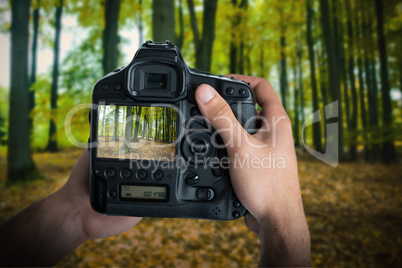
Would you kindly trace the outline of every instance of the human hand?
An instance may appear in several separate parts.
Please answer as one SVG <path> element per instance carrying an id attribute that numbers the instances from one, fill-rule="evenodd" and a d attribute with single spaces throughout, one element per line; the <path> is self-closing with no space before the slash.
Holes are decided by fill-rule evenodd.
<path id="1" fill-rule="evenodd" d="M 207 85 L 200 85 L 196 92 L 196 100 L 202 114 L 220 134 L 226 146 L 230 163 L 230 176 L 232 184 L 238 198 L 248 211 L 245 217 L 246 226 L 260 237 L 262 246 L 261 265 L 285 265 L 294 266 L 300 265 L 307 266 L 311 265 L 310 252 L 310 237 L 303 209 L 298 176 L 297 164 L 290 120 L 268 80 L 255 77 L 239 75 L 231 75 L 237 78 L 250 83 L 258 102 L 262 108 L 260 115 L 262 125 L 258 132 L 252 135 L 248 134 L 236 119 L 229 105 L 213 88 Z M 238 165 L 246 160 L 245 164 L 241 169 Z M 267 164 L 271 161 L 271 167 Z M 275 160 L 276 165 L 272 166 Z"/>
<path id="2" fill-rule="evenodd" d="M 74 166 L 67 182 L 59 191 L 74 208 L 78 210 L 77 227 L 82 230 L 82 234 L 85 240 L 99 238 L 103 238 L 120 234 L 128 230 L 139 222 L 143 218 L 137 217 L 110 216 L 99 214 L 90 206 L 89 175 L 89 153 L 88 149 L 85 149 Z"/>

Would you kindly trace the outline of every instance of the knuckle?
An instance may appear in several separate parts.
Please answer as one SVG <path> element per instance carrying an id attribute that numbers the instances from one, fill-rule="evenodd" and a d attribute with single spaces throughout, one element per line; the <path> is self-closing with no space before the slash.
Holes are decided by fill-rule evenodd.
<path id="1" fill-rule="evenodd" d="M 226 102 L 225 104 L 217 108 L 214 113 L 214 117 L 219 118 L 219 117 L 222 118 L 231 117 L 232 111 L 230 107 Z"/>

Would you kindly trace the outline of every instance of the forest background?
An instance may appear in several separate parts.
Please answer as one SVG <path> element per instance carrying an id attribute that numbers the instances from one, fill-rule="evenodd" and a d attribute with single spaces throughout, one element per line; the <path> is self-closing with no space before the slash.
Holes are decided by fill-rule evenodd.
<path id="1" fill-rule="evenodd" d="M 402 135 L 402 2 L 397 0 L 286 0 L 223 0 L 219 1 L 183 0 L 111 0 L 99 1 L 27 0 L 9 1 L 1 0 L 0 5 L 0 54 L 2 61 L 0 76 L 0 139 L 1 221 L 57 188 L 66 180 L 69 171 L 79 152 L 66 137 L 64 119 L 71 108 L 82 103 L 90 103 L 92 87 L 99 78 L 114 69 L 129 63 L 139 45 L 148 38 L 157 41 L 170 40 L 180 47 L 185 60 L 190 66 L 216 74 L 239 73 L 263 77 L 271 81 L 292 121 L 303 198 L 312 239 L 312 258 L 315 265 L 372 264 L 402 265 L 398 255 L 402 242 L 400 159 Z M 206 263 L 218 265 L 255 265 L 258 261 L 259 246 L 256 238 L 247 232 L 241 221 L 227 223 L 176 219 L 145 219 L 145 223 L 116 238 L 88 242 L 64 259 L 60 265 L 131 265 L 135 264 L 200 265 Z M 338 100 L 339 165 L 335 168 L 317 161 L 306 152 L 304 144 L 323 153 L 327 143 L 326 123 L 335 121 L 322 120 L 303 129 L 303 123 L 317 110 L 325 119 L 324 106 Z M 82 110 L 73 117 L 71 129 L 76 140 L 86 142 L 89 134 L 88 111 Z M 141 256 L 132 253 L 134 246 Z M 154 251 L 146 252 L 150 244 Z"/>

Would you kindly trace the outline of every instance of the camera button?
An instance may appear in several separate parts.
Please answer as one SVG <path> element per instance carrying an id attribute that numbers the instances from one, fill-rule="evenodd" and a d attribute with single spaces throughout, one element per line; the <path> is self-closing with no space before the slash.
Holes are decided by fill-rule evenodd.
<path id="1" fill-rule="evenodd" d="M 114 85 L 114 89 L 116 90 L 120 90 L 122 87 L 123 86 L 119 83 L 117 83 Z"/>
<path id="2" fill-rule="evenodd" d="M 240 95 L 244 96 L 246 94 L 246 90 L 244 89 L 240 89 L 239 92 Z"/>
<path id="3" fill-rule="evenodd" d="M 239 200 L 234 200 L 233 203 L 232 203 L 235 208 L 239 208 L 241 206 L 241 202 L 240 204 Z"/>
<path id="4" fill-rule="evenodd" d="M 152 178 L 155 180 L 159 181 L 163 179 L 164 175 L 162 171 L 161 170 L 157 170 L 153 173 L 152 174 Z"/>
<path id="5" fill-rule="evenodd" d="M 234 93 L 234 89 L 231 87 L 230 87 L 226 89 L 226 93 L 229 95 L 232 95 Z"/>
<path id="6" fill-rule="evenodd" d="M 240 217 L 240 213 L 237 211 L 233 211 L 232 215 L 235 219 L 236 218 Z"/>
<path id="7" fill-rule="evenodd" d="M 219 168 L 213 168 L 211 171 L 213 175 L 217 177 L 221 176 L 224 172 L 224 170 L 218 167 Z"/>
<path id="8" fill-rule="evenodd" d="M 199 181 L 199 176 L 195 174 L 192 174 L 188 176 L 187 177 L 185 180 L 185 182 L 189 185 L 193 185 L 198 183 Z"/>
<path id="9" fill-rule="evenodd" d="M 197 107 L 193 107 L 190 109 L 190 113 L 191 117 L 193 117 L 201 115 L 201 114 L 198 108 Z"/>
<path id="10" fill-rule="evenodd" d="M 116 190 L 110 190 L 108 193 L 108 197 L 113 199 L 117 197 L 117 193 Z"/>
<path id="11" fill-rule="evenodd" d="M 104 171 L 104 175 L 107 179 L 111 179 L 115 177 L 116 175 L 116 171 L 112 168 L 108 168 Z"/>
<path id="12" fill-rule="evenodd" d="M 103 83 L 102 86 L 103 89 L 105 90 L 109 89 L 110 85 L 107 83 Z"/>
<path id="13" fill-rule="evenodd" d="M 146 170 L 143 169 L 139 169 L 136 174 L 137 178 L 141 180 L 143 180 L 147 179 L 148 174 Z"/>
<path id="14" fill-rule="evenodd" d="M 132 175 L 132 174 L 131 170 L 126 168 L 126 169 L 121 170 L 120 173 L 120 177 L 124 179 L 130 179 Z"/>

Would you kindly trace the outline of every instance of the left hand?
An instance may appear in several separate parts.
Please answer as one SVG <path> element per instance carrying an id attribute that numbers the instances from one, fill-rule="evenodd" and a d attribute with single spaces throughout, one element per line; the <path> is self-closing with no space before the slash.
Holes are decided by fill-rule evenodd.
<path id="1" fill-rule="evenodd" d="M 139 222 L 143 218 L 137 217 L 109 216 L 97 213 L 90 205 L 89 186 L 89 153 L 88 149 L 85 149 L 75 164 L 68 180 L 64 186 L 59 190 L 61 195 L 63 194 L 67 202 L 71 204 L 78 211 L 77 223 L 77 227 L 81 229 L 82 235 L 84 240 L 88 240 L 98 238 L 103 238 L 120 234 L 128 230 Z"/>

